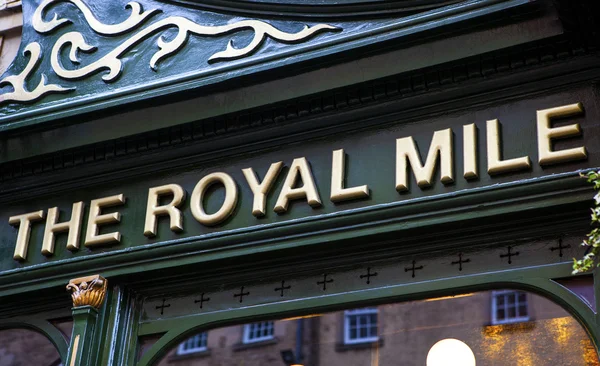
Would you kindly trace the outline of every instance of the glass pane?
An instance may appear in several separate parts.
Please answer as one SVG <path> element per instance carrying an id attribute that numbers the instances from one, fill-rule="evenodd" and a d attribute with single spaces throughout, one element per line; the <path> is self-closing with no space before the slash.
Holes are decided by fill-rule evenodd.
<path id="1" fill-rule="evenodd" d="M 0 366 L 33 365 L 57 365 L 61 364 L 61 360 L 57 350 L 49 340 L 43 335 L 34 331 L 23 329 L 10 329 L 6 330 L 0 330 Z"/>
<path id="2" fill-rule="evenodd" d="M 504 304 L 504 297 L 500 295 L 496 297 L 496 304 L 498 307 L 502 307 Z"/>
<path id="3" fill-rule="evenodd" d="M 269 366 L 301 365 L 308 366 L 397 366 L 440 366 L 450 364 L 465 366 L 519 366 L 523 365 L 548 366 L 564 365 L 577 366 L 600 365 L 594 346 L 579 323 L 562 308 L 545 298 L 534 294 L 514 291 L 489 291 L 426 300 L 382 305 L 375 308 L 343 309 L 335 312 L 251 324 L 248 328 L 256 335 L 271 337 L 244 344 L 244 327 L 232 326 L 206 330 L 205 351 L 182 355 L 177 353 L 176 347 L 156 364 L 162 366 L 205 366 L 222 365 Z M 503 308 L 498 308 L 500 298 Z"/>
<path id="4" fill-rule="evenodd" d="M 528 314 L 526 305 L 521 305 L 519 308 L 519 312 L 518 316 L 521 317 L 526 317 Z"/>

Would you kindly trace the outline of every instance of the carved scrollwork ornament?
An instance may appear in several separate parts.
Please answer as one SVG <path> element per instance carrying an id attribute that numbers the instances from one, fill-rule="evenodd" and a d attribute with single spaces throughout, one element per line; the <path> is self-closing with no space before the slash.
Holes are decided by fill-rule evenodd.
<path id="1" fill-rule="evenodd" d="M 105 299 L 107 290 L 107 280 L 99 275 L 89 276 L 71 280 L 66 287 L 67 291 L 71 292 L 74 307 L 87 306 L 91 306 L 97 309 L 101 307 Z"/>
<path id="2" fill-rule="evenodd" d="M 157 18 L 163 9 L 152 9 L 144 10 L 138 2 L 132 1 L 124 6 L 129 15 L 125 20 L 114 24 L 105 24 L 96 17 L 92 9 L 83 0 L 43 0 L 35 9 L 31 23 L 35 31 L 40 35 L 46 36 L 61 28 L 74 24 L 73 20 L 67 18 L 58 11 L 53 13 L 50 8 L 62 3 L 71 3 L 82 13 L 85 20 L 94 33 L 85 35 L 77 30 L 71 30 L 59 36 L 51 48 L 42 50 L 40 43 L 32 42 L 25 47 L 25 53 L 30 55 L 30 59 L 24 70 L 17 74 L 7 76 L 0 81 L 0 86 L 7 84 L 13 88 L 12 92 L 0 94 L 0 102 L 32 102 L 49 93 L 70 92 L 77 88 L 47 83 L 46 77 L 42 72 L 40 84 L 30 91 L 26 86 L 27 80 L 35 74 L 34 70 L 45 55 L 50 61 L 51 71 L 61 80 L 74 81 L 89 77 L 98 72 L 104 72 L 101 79 L 107 83 L 115 81 L 123 72 L 123 57 L 137 45 L 154 36 L 170 29 L 175 30 L 176 36 L 170 40 L 161 35 L 156 42 L 158 49 L 152 56 L 148 66 L 151 71 L 158 72 L 158 63 L 166 57 L 177 54 L 186 44 L 190 36 L 211 37 L 226 35 L 248 30 L 254 33 L 248 44 L 237 48 L 231 37 L 222 51 L 218 51 L 208 56 L 208 63 L 233 60 L 249 56 L 259 49 L 268 38 L 281 43 L 296 43 L 305 42 L 315 35 L 323 32 L 340 31 L 340 28 L 325 24 L 306 25 L 296 32 L 286 32 L 262 20 L 244 19 L 225 24 L 201 24 L 182 16 L 169 16 Z M 94 34 L 109 37 L 120 36 L 119 43 L 110 48 L 100 45 L 95 45 L 92 39 Z M 82 53 L 99 55 L 94 61 L 83 63 L 80 57 Z M 68 54 L 68 61 L 63 59 L 62 54 Z"/>

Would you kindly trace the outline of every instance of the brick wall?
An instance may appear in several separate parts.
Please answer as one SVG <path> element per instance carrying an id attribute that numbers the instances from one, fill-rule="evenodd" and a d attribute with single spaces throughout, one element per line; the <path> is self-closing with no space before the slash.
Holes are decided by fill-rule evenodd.
<path id="1" fill-rule="evenodd" d="M 46 337 L 33 331 L 22 329 L 0 330 L 0 366 L 57 366 L 60 362 L 60 358 L 58 353 L 55 348 Z"/>
<path id="2" fill-rule="evenodd" d="M 21 39 L 22 23 L 21 1 L 9 0 L 0 0 L 0 76 L 5 71 L 17 54 Z"/>

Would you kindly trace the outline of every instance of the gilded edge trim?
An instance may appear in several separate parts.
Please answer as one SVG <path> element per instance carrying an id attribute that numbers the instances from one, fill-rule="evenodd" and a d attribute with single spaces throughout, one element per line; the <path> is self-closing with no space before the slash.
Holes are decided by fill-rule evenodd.
<path id="1" fill-rule="evenodd" d="M 71 359 L 70 366 L 74 366 L 76 365 L 76 361 L 78 348 L 80 337 L 79 333 L 75 338 L 73 344 L 73 348 L 71 354 Z"/>

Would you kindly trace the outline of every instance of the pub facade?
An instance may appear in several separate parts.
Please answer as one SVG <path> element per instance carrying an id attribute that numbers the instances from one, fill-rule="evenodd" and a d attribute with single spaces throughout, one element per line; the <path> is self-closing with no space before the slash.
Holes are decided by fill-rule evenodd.
<path id="1" fill-rule="evenodd" d="M 573 260 L 587 254 L 581 243 L 589 229 L 594 190 L 580 175 L 600 169 L 600 4 L 592 0 L 408 0 L 404 1 L 352 0 L 142 0 L 136 1 L 26 0 L 6 2 L 0 13 L 0 34 L 3 44 L 0 83 L 0 365 L 313 365 L 599 365 L 598 270 L 573 275 Z"/>

